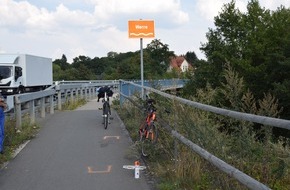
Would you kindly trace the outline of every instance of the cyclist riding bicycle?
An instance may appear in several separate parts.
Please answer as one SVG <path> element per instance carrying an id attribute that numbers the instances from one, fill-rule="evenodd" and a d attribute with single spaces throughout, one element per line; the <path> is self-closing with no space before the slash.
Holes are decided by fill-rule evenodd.
<path id="1" fill-rule="evenodd" d="M 111 87 L 107 86 L 103 86 L 105 87 L 101 87 L 98 91 L 98 100 L 97 100 L 99 103 L 99 99 L 103 98 L 102 103 L 103 101 L 103 115 L 105 114 L 104 112 L 108 109 L 105 109 L 106 105 L 109 109 L 109 113 L 111 116 L 111 111 L 109 101 L 109 97 L 112 97 L 113 95 L 113 90 L 112 92 Z M 106 92 L 106 96 L 105 98 L 105 94 Z"/>

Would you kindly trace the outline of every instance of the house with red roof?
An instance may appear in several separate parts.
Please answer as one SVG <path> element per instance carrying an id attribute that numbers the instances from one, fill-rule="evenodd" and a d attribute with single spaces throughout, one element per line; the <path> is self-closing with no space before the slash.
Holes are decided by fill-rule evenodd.
<path id="1" fill-rule="evenodd" d="M 192 67 L 190 63 L 189 64 L 187 60 L 186 60 L 184 56 L 175 56 L 177 57 L 172 57 L 170 63 L 170 67 L 169 65 L 168 71 L 172 71 L 172 69 L 175 69 L 180 72 L 185 72 L 191 69 L 192 69 Z"/>

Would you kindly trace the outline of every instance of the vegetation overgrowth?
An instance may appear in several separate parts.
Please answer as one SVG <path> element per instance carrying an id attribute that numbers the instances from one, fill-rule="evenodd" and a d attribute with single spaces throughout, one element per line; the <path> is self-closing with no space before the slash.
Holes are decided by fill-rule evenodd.
<path id="1" fill-rule="evenodd" d="M 163 128 L 164 122 L 190 140 L 202 148 L 255 179 L 266 185 L 272 189 L 281 190 L 285 190 L 290 188 L 290 174 L 289 170 L 290 158 L 290 149 L 285 138 L 273 139 L 273 132 L 269 126 L 263 126 L 258 130 L 253 128 L 254 124 L 225 117 L 202 111 L 165 98 L 155 94 L 150 93 L 151 98 L 157 99 L 157 122 L 159 129 L 159 139 L 154 152 L 147 160 L 149 164 L 151 174 L 156 176 L 158 189 L 224 189 L 248 189 L 235 179 L 223 173 L 192 151 L 186 146 L 177 141 Z M 129 101 L 126 101 L 122 106 L 117 109 L 119 114 L 131 135 L 135 144 L 131 146 L 138 150 L 138 129 L 145 117 L 142 111 Z M 198 97 L 192 97 L 192 100 L 204 103 L 212 101 L 213 96 L 218 91 L 214 89 L 200 89 Z M 264 111 L 268 113 L 277 113 L 275 102 L 270 98 L 266 97 L 259 102 L 267 103 L 269 109 Z M 233 81 L 234 74 L 230 69 L 227 76 Z M 136 100 L 141 106 L 143 102 L 137 98 L 141 95 L 136 94 Z M 227 89 L 231 84 L 226 83 L 223 90 Z M 170 114 L 165 113 L 165 109 L 170 110 Z M 225 121 L 228 123 L 225 128 Z"/>

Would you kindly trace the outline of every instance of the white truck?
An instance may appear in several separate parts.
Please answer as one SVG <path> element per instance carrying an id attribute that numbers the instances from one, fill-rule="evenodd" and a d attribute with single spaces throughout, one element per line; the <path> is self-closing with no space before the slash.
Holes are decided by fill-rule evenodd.
<path id="1" fill-rule="evenodd" d="M 5 97 L 8 95 L 20 94 L 20 93 L 40 91 L 45 89 L 53 84 L 53 80 L 52 73 L 53 75 L 52 66 L 52 58 L 47 58 L 25 54 L 0 54 L 0 93 Z"/>

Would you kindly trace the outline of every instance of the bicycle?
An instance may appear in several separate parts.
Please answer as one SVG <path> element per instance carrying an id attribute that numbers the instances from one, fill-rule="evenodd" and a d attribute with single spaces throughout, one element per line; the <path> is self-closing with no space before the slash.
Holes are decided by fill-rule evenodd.
<path id="1" fill-rule="evenodd" d="M 154 149 L 154 144 L 157 142 L 158 138 L 158 132 L 157 128 L 155 124 L 156 118 L 156 109 L 153 104 L 155 101 L 151 99 L 147 100 L 148 105 L 146 110 L 147 112 L 146 118 L 144 122 L 142 123 L 140 128 L 139 131 L 139 138 L 141 146 L 141 150 L 142 156 L 147 157 L 151 154 Z"/>
<path id="2" fill-rule="evenodd" d="M 103 120 L 104 128 L 107 129 L 109 122 L 109 115 L 111 115 L 111 111 L 109 101 L 109 97 L 107 96 L 107 92 L 105 92 L 104 95 L 104 97 L 102 101 L 103 103 L 103 116 L 102 114 Z"/>

